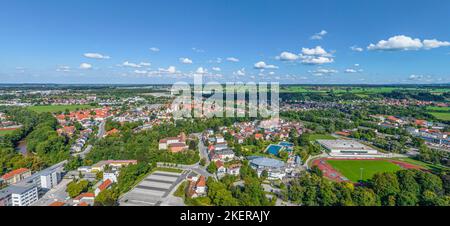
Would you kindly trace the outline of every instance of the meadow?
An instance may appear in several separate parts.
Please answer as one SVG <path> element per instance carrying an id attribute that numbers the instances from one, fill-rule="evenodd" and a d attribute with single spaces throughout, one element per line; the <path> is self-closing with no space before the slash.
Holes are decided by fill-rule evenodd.
<path id="1" fill-rule="evenodd" d="M 28 109 L 39 113 L 48 112 L 50 113 L 63 112 L 67 110 L 72 111 L 74 111 L 78 109 L 80 110 L 85 109 L 90 109 L 94 108 L 94 106 L 88 105 L 44 105 L 40 106 L 32 106 L 28 107 Z"/>

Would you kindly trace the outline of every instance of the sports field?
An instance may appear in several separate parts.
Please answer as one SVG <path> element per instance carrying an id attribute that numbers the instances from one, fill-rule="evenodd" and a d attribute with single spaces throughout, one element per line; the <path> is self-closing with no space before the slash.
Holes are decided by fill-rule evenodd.
<path id="1" fill-rule="evenodd" d="M 351 181 L 353 182 L 357 182 L 361 180 L 361 172 L 362 174 L 362 180 L 365 181 L 372 178 L 374 174 L 382 172 L 393 172 L 398 171 L 402 169 L 401 167 L 395 164 L 385 160 L 327 160 L 328 165 L 329 164 L 340 173 Z"/>
<path id="2" fill-rule="evenodd" d="M 74 111 L 78 109 L 80 110 L 85 109 L 90 109 L 94 108 L 93 106 L 89 105 L 46 105 L 44 106 L 32 106 L 28 107 L 28 109 L 39 113 L 48 112 L 52 113 L 59 112 L 63 112 L 67 109 L 70 111 Z"/>

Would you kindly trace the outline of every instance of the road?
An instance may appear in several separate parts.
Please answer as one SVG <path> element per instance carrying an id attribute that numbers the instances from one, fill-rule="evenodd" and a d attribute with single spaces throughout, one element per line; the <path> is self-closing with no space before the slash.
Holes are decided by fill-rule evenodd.
<path id="1" fill-rule="evenodd" d="M 205 166 L 208 166 L 210 163 L 210 161 L 208 153 L 207 148 L 204 144 L 202 140 L 202 138 L 201 133 L 195 133 L 197 134 L 192 134 L 198 137 L 199 141 L 198 147 L 199 149 L 200 158 L 206 160 L 206 162 Z"/>
<path id="2" fill-rule="evenodd" d="M 49 191 L 36 202 L 32 205 L 35 206 L 47 206 L 56 201 L 66 202 L 69 198 L 69 197 L 66 191 L 67 184 L 68 184 L 73 180 L 69 179 L 62 179 L 62 181 L 52 189 Z"/>
<path id="3" fill-rule="evenodd" d="M 75 155 L 72 155 L 76 157 L 79 156 L 83 159 L 85 158 L 87 154 L 91 151 L 93 147 L 92 145 L 88 145 L 83 152 L 73 154 Z"/>
<path id="4" fill-rule="evenodd" d="M 97 137 L 101 139 L 102 138 L 103 138 L 106 132 L 105 130 L 106 120 L 104 120 L 100 123 L 97 135 Z"/>

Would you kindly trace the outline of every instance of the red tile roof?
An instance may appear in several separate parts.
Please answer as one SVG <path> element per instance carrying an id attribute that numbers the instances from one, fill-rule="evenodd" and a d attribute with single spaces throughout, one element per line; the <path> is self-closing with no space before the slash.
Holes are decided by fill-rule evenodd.
<path id="1" fill-rule="evenodd" d="M 15 176 L 16 175 L 22 174 L 31 170 L 27 169 L 28 168 L 19 168 L 21 169 L 17 169 L 5 174 L 5 175 L 2 176 L 2 179 L 7 180 Z"/>
<path id="2" fill-rule="evenodd" d="M 206 178 L 204 176 L 200 176 L 200 177 L 196 184 L 196 187 L 205 187 L 206 185 Z"/>
<path id="3" fill-rule="evenodd" d="M 66 203 L 62 202 L 57 201 L 52 203 L 48 206 L 64 206 L 65 204 Z"/>
<path id="4" fill-rule="evenodd" d="M 77 205 L 79 206 L 89 206 L 89 204 L 85 202 L 82 202 Z"/>
<path id="5" fill-rule="evenodd" d="M 76 200 L 81 200 L 83 198 L 94 198 L 95 196 L 95 194 L 93 193 L 83 193 L 81 194 L 75 198 L 73 199 Z"/>
<path id="6" fill-rule="evenodd" d="M 108 187 L 112 185 L 112 181 L 109 179 L 108 179 L 105 181 L 98 187 L 100 191 L 102 191 L 108 188 Z"/>

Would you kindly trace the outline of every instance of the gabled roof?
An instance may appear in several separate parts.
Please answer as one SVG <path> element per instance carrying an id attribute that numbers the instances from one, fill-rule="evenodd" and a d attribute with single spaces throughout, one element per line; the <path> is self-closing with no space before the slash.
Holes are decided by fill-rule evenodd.
<path id="1" fill-rule="evenodd" d="M 112 185 L 112 181 L 109 179 L 105 180 L 98 188 L 101 192 L 102 191 L 106 189 Z"/>
<path id="2" fill-rule="evenodd" d="M 2 178 L 2 179 L 7 180 L 15 176 L 16 175 L 22 174 L 31 170 L 27 169 L 28 168 L 19 168 L 21 169 L 17 169 L 3 175 Z"/>
<path id="3" fill-rule="evenodd" d="M 81 200 L 83 198 L 94 198 L 95 196 L 95 194 L 93 193 L 83 193 L 81 194 L 75 198 L 73 199 L 76 200 Z"/>

